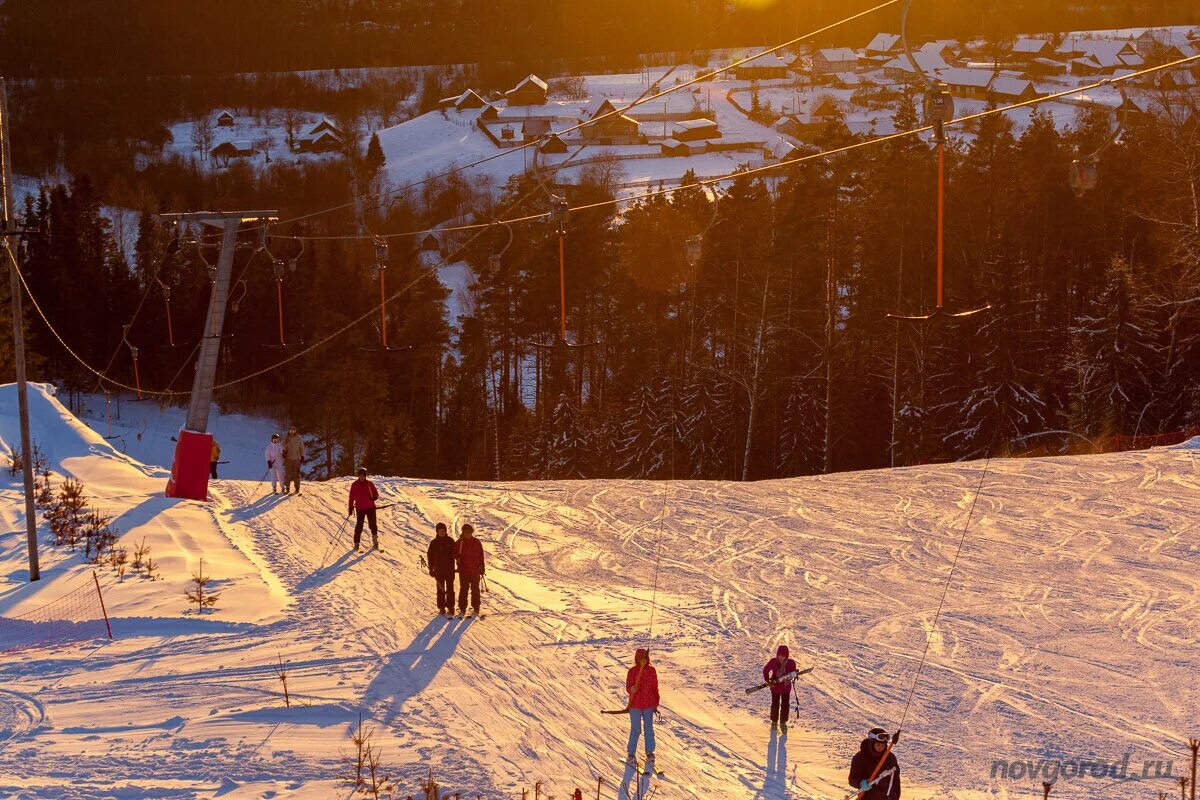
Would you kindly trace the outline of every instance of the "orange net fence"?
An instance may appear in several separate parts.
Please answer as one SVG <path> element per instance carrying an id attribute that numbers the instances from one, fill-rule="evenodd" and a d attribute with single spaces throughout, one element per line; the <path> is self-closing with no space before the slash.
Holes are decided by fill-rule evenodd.
<path id="1" fill-rule="evenodd" d="M 73 590 L 42 606 L 20 615 L 0 616 L 0 652 L 19 650 L 44 646 L 53 643 L 112 637 L 98 579 L 93 574 Z"/>

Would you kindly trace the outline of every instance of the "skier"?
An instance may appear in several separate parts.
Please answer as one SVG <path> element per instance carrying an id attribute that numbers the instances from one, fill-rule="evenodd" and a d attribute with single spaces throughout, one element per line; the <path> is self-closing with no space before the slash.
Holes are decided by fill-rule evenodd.
<path id="1" fill-rule="evenodd" d="M 295 484 L 295 494 L 300 494 L 300 469 L 304 456 L 304 444 L 294 425 L 290 428 L 283 442 L 285 475 L 284 494 L 288 494 L 293 483 Z"/>
<path id="2" fill-rule="evenodd" d="M 472 606 L 475 616 L 479 616 L 481 604 L 480 581 L 485 572 L 484 553 L 481 542 L 473 536 L 474 530 L 472 525 L 464 523 L 460 539 L 455 543 L 455 557 L 457 562 L 460 585 L 458 599 L 458 608 L 461 616 L 466 617 L 467 598 L 470 591 Z"/>
<path id="3" fill-rule="evenodd" d="M 218 475 L 217 468 L 221 452 L 220 446 L 215 437 L 212 440 L 210 451 L 210 473 L 211 479 L 217 479 Z"/>
<path id="4" fill-rule="evenodd" d="M 771 684 L 771 703 L 770 716 L 773 732 L 778 728 L 786 737 L 790 703 L 794 677 L 784 677 L 797 672 L 796 662 L 789 657 L 789 648 L 785 645 L 779 645 L 775 659 L 771 659 L 763 668 L 763 680 Z"/>
<path id="5" fill-rule="evenodd" d="M 628 763 L 636 764 L 636 750 L 640 734 L 645 732 L 646 773 L 654 772 L 654 761 L 655 739 L 653 724 L 653 719 L 660 701 L 656 669 L 650 664 L 648 649 L 640 648 L 635 652 L 635 664 L 627 673 L 626 687 L 629 698 L 628 706 L 631 728 L 628 743 Z"/>
<path id="6" fill-rule="evenodd" d="M 439 522 L 436 526 L 436 532 L 427 549 L 427 563 L 430 576 L 435 577 L 438 609 L 438 613 L 448 617 L 453 615 L 455 601 L 454 596 L 455 555 L 456 541 L 448 535 L 446 523 Z"/>
<path id="7" fill-rule="evenodd" d="M 353 546 L 357 551 L 360 547 L 360 542 L 365 519 L 369 526 L 373 541 L 373 549 L 379 549 L 375 500 L 379 499 L 379 493 L 376 487 L 367 477 L 367 468 L 359 467 L 357 471 L 358 478 L 352 483 L 349 493 L 349 505 L 348 516 L 357 513 L 353 542 Z"/>
<path id="8" fill-rule="evenodd" d="M 267 468 L 272 480 L 272 493 L 279 493 L 279 487 L 285 485 L 284 460 L 284 448 L 279 435 L 275 432 L 271 437 L 270 442 L 265 449 L 264 456 L 266 460 Z"/>
<path id="9" fill-rule="evenodd" d="M 859 752 L 854 755 L 851 763 L 848 782 L 850 786 L 860 790 L 859 800 L 899 800 L 901 791 L 899 766 L 894 753 L 888 751 L 888 744 L 897 742 L 900 734 L 889 736 L 883 728 L 873 727 L 861 743 Z M 886 758 L 876 772 L 876 767 L 887 752 Z"/>

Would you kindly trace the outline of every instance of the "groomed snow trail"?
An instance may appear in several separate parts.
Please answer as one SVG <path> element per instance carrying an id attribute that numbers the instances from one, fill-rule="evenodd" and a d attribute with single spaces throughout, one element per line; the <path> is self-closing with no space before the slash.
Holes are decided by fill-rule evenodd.
<path id="1" fill-rule="evenodd" d="M 627 719 L 598 712 L 623 706 L 623 677 L 635 648 L 649 643 L 660 675 L 659 766 L 667 772 L 656 798 L 844 798 L 846 765 L 869 725 L 896 726 L 983 464 L 969 463 L 749 484 L 609 481 L 494 484 L 380 478 L 382 553 L 352 553 L 345 513 L 346 480 L 305 484 L 301 496 L 276 496 L 254 481 L 216 481 L 211 505 L 150 500 L 145 472 L 101 482 L 113 507 L 139 509 L 131 536 L 170 530 L 160 544 L 181 571 L 201 555 L 228 570 L 255 570 L 261 580 L 231 580 L 213 614 L 186 614 L 179 574 L 157 595 L 149 584 L 106 578 L 118 640 L 31 651 L 0 659 L 0 795 L 24 797 L 345 797 L 341 759 L 358 716 L 377 729 L 385 766 L 408 796 L 431 766 L 445 790 L 513 799 L 539 779 L 560 799 L 577 787 L 613 799 L 622 774 Z M 1173 760 L 1177 775 L 1200 701 L 1194 670 L 1200 641 L 1200 549 L 1194 519 L 1200 488 L 1193 450 L 1182 447 L 1110 456 L 992 462 L 899 747 L 906 797 L 1013 797 L 1038 793 L 1042 778 L 991 779 L 991 760 L 1129 758 L 1132 773 L 1146 760 Z M 418 564 L 437 521 L 474 523 L 488 554 L 487 620 L 450 622 L 434 616 L 433 583 Z M 778 643 L 788 643 L 800 665 L 817 667 L 798 684 L 799 711 L 786 741 L 768 733 L 765 693 L 743 694 Z M 39 592 L 20 586 L 19 487 L 12 482 L 0 492 L 6 531 L 0 607 L 35 603 Z M 1171 788 L 1172 780 L 1119 782 L 1089 777 L 1058 781 L 1054 796 L 1123 798 Z M 656 551 L 661 561 L 653 640 L 647 638 Z M 94 442 L 71 462 L 82 468 L 112 457 Z M 274 664 L 287 664 L 293 708 L 285 708 Z M 53 568 L 70 578 L 70 558 Z M 270 600 L 271 614 L 249 609 Z"/>

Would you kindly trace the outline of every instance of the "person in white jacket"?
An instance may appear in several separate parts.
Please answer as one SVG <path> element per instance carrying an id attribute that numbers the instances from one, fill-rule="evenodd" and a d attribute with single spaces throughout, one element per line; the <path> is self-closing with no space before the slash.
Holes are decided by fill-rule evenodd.
<path id="1" fill-rule="evenodd" d="M 270 443 L 266 446 L 265 455 L 267 470 L 272 477 L 272 493 L 279 493 L 281 486 L 285 486 L 284 458 L 284 447 L 278 434 L 272 434 Z"/>

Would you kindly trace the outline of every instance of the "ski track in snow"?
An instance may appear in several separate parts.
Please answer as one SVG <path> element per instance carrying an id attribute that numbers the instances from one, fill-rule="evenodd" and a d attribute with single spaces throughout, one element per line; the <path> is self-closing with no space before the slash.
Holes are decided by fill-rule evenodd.
<path id="1" fill-rule="evenodd" d="M 349 731 L 359 717 L 376 728 L 387 771 L 412 793 L 430 765 L 445 790 L 508 799 L 540 779 L 556 797 L 577 787 L 613 799 L 621 787 L 627 720 L 598 711 L 624 705 L 623 678 L 634 649 L 650 642 L 664 695 L 657 756 L 668 778 L 647 782 L 657 797 L 844 798 L 846 764 L 869 725 L 897 726 L 927 638 L 930 646 L 898 749 L 908 798 L 1009 796 L 1037 793 L 1041 779 L 1003 783 L 989 779 L 990 758 L 1088 757 L 1183 760 L 1181 741 L 1192 733 L 1200 697 L 1193 673 L 1200 640 L 1200 553 L 1192 517 L 1200 489 L 1188 450 L 1164 449 L 1112 456 L 992 461 L 936 630 L 932 625 L 983 463 L 956 464 L 757 483 L 599 481 L 498 484 L 381 478 L 381 553 L 353 553 L 344 511 L 348 479 L 305 484 L 301 496 L 274 496 L 253 481 L 216 480 L 211 503 L 176 506 L 207 510 L 171 532 L 175 548 L 256 570 L 282 611 L 259 619 L 233 614 L 250 589 L 235 581 L 210 615 L 184 614 L 182 596 L 135 602 L 122 596 L 147 587 L 108 580 L 117 640 L 26 651 L 0 659 L 0 794 L 27 797 L 336 797 L 349 793 L 339 778 Z M 434 619 L 432 583 L 418 563 L 436 521 L 473 522 L 488 554 L 487 620 Z M 768 733 L 765 695 L 742 693 L 780 642 L 813 671 L 798 682 L 798 709 L 787 740 Z M 1133 797 L 1162 787 L 1082 778 L 1056 786 L 1055 795 Z M 132 478 L 127 492 L 114 480 L 105 501 L 122 510 L 148 502 Z M 0 488 L 5 529 L 20 530 L 19 486 Z M 0 588 L 5 604 L 24 551 L 11 544 L 0 550 L 10 583 Z M 276 659 L 287 664 L 293 707 L 284 709 Z M 653 636 L 648 638 L 656 568 L 658 581 Z"/>

